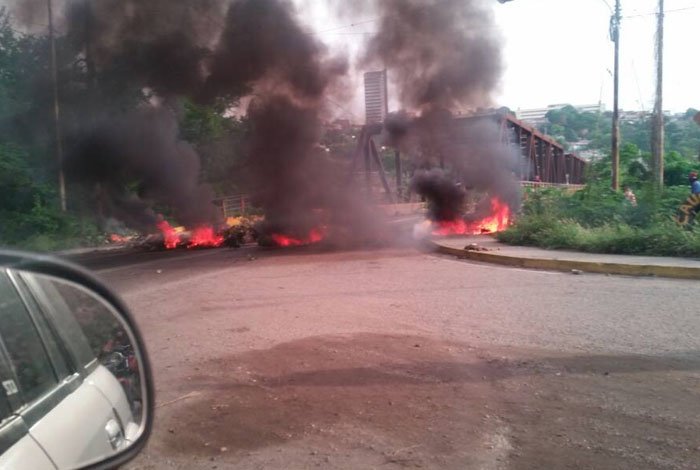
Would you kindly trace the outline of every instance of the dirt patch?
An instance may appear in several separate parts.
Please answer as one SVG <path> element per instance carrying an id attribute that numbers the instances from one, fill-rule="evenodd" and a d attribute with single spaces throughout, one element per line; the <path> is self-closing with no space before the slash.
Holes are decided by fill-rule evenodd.
<path id="1" fill-rule="evenodd" d="M 604 469 L 700 469 L 700 442 L 696 437 L 700 429 L 700 416 L 697 412 L 697 405 L 700 401 L 700 361 L 688 358 L 656 358 L 640 356 L 595 356 L 541 357 L 535 360 L 544 374 L 525 375 L 522 380 L 510 382 L 511 412 L 503 418 L 511 428 L 515 451 L 511 454 L 512 468 Z M 529 391 L 533 394 L 529 400 L 522 392 Z"/>
<path id="2" fill-rule="evenodd" d="M 153 460 L 165 455 L 179 463 L 162 467 L 241 468 L 284 467 L 363 468 L 630 468 L 697 468 L 700 456 L 697 438 L 700 424 L 697 408 L 700 397 L 700 363 L 690 358 L 650 358 L 639 356 L 551 356 L 538 351 L 508 350 L 486 352 L 461 344 L 420 337 L 365 334 L 349 336 L 315 337 L 211 361 L 182 384 L 181 393 L 200 392 L 189 398 L 158 410 L 158 425 L 148 452 Z M 145 458 L 139 468 L 162 468 Z"/>
<path id="3" fill-rule="evenodd" d="M 400 466 L 450 466 L 481 462 L 481 454 L 496 448 L 490 436 L 499 434 L 500 423 L 492 406 L 497 380 L 508 373 L 477 358 L 474 351 L 463 345 L 445 343 L 424 338 L 369 335 L 311 338 L 212 362 L 206 369 L 209 373 L 191 377 L 191 389 L 204 392 L 168 413 L 166 426 L 173 431 L 165 435 L 163 444 L 171 451 L 187 454 L 212 455 L 224 449 L 245 457 L 247 451 L 301 441 L 309 448 L 308 459 L 324 462 L 332 448 L 353 449 L 364 452 L 372 465 L 389 464 Z M 471 355 L 473 362 L 463 361 Z"/>

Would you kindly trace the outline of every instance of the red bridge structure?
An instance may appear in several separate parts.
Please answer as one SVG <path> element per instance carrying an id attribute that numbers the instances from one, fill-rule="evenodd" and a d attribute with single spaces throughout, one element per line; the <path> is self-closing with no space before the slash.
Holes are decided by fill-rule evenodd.
<path id="1" fill-rule="evenodd" d="M 540 185 L 545 186 L 570 186 L 575 189 L 584 183 L 586 161 L 575 155 L 566 151 L 562 145 L 552 138 L 507 112 L 498 111 L 458 117 L 454 120 L 454 135 L 459 138 L 459 129 L 483 121 L 493 122 L 500 127 L 500 140 L 518 149 L 522 157 L 522 163 L 519 167 L 519 176 L 524 186 Z M 402 161 L 398 151 L 394 152 L 395 183 L 388 178 L 374 138 L 382 133 L 382 124 L 370 124 L 362 127 L 351 165 L 351 172 L 355 174 L 359 172 L 364 173 L 367 187 L 373 186 L 373 176 L 377 175 L 384 190 L 387 202 L 396 202 L 401 199 L 400 191 L 402 186 Z"/>
<path id="2" fill-rule="evenodd" d="M 494 122 L 500 126 L 500 134 L 503 141 L 518 148 L 524 160 L 521 170 L 520 179 L 525 182 L 540 182 L 560 185 L 573 184 L 584 184 L 586 161 L 571 153 L 566 152 L 563 146 L 550 136 L 544 134 L 530 125 L 518 119 L 510 113 L 498 112 L 485 114 L 480 114 L 456 118 L 456 125 L 463 124 L 464 125 L 483 120 Z"/>
<path id="3" fill-rule="evenodd" d="M 507 112 L 497 111 L 458 117 L 454 120 L 454 136 L 460 136 L 459 128 L 483 121 L 492 122 L 500 127 L 500 140 L 518 149 L 522 157 L 522 163 L 519 167 L 519 176 L 523 186 L 561 186 L 576 190 L 581 188 L 584 181 L 586 161 L 565 150 L 563 146 L 552 138 Z M 383 125 L 379 123 L 362 126 L 357 145 L 350 166 L 350 176 L 364 176 L 365 185 L 369 192 L 373 192 L 371 188 L 378 185 L 383 191 L 383 201 L 393 203 L 405 200 L 401 193 L 404 186 L 404 174 L 401 155 L 398 150 L 394 150 L 393 172 L 396 178 L 388 176 L 384 166 L 384 162 L 374 138 L 382 133 Z M 217 200 L 216 203 L 221 205 L 225 217 L 246 213 L 249 203 L 247 195 L 236 195 Z"/>

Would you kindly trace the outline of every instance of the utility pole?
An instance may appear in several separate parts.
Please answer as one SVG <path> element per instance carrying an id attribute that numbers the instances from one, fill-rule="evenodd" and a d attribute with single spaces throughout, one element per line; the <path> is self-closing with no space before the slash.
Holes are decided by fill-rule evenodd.
<path id="1" fill-rule="evenodd" d="M 657 21 L 656 44 L 656 91 L 653 120 L 652 137 L 651 145 L 652 147 L 652 172 L 653 184 L 659 189 L 663 188 L 664 178 L 664 125 L 663 102 L 663 46 L 664 24 L 664 0 L 659 0 L 658 5 Z"/>
<path id="2" fill-rule="evenodd" d="M 95 86 L 96 74 L 92 51 L 92 43 L 91 39 L 92 35 L 92 14 L 90 0 L 84 0 L 83 9 L 84 7 L 84 45 L 85 63 L 87 75 L 88 90 L 92 101 Z"/>
<path id="3" fill-rule="evenodd" d="M 610 31 L 611 38 L 614 43 L 614 71 L 613 75 L 614 87 L 614 95 L 612 125 L 611 160 L 612 158 L 612 177 L 611 188 L 616 191 L 619 190 L 619 169 L 620 157 L 619 153 L 620 143 L 619 114 L 619 53 L 620 35 L 621 9 L 620 0 L 616 0 L 614 13 L 611 18 Z"/>
<path id="4" fill-rule="evenodd" d="M 53 90 L 54 122 L 55 156 L 58 168 L 59 197 L 61 210 L 65 212 L 67 210 L 66 197 L 65 178 L 63 166 L 63 156 L 62 139 L 60 121 L 60 111 L 58 91 L 58 80 L 55 36 L 53 22 L 53 15 L 52 0 L 47 0 L 48 20 L 50 51 L 50 64 Z"/>

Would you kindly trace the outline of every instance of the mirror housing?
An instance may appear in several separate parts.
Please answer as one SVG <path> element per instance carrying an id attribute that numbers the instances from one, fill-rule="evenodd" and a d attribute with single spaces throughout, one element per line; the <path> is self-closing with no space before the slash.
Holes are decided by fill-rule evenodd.
<path id="1" fill-rule="evenodd" d="M 128 343 L 133 349 L 132 353 L 138 361 L 136 368 L 138 374 L 139 402 L 138 434 L 133 441 L 129 440 L 127 445 L 117 445 L 113 443 L 114 453 L 98 457 L 98 461 L 88 462 L 75 462 L 76 468 L 95 469 L 109 469 L 118 467 L 133 459 L 145 446 L 152 430 L 154 415 L 154 391 L 151 366 L 143 339 L 138 327 L 131 314 L 118 295 L 85 269 L 74 264 L 46 255 L 18 251 L 0 250 L 0 270 L 10 273 L 18 273 L 20 277 L 36 275 L 77 287 L 109 308 L 109 312 L 115 316 L 128 336 Z M 102 362 L 107 366 L 102 373 L 115 383 L 115 377 L 106 372 L 112 364 L 120 360 L 126 363 L 124 355 L 120 352 L 109 352 Z M 114 406 L 112 410 L 116 419 L 106 427 L 107 434 L 116 433 L 124 426 Z M 124 394 L 117 386 L 117 393 Z M 126 423 L 132 427 L 137 425 L 133 423 Z M 8 391 L 5 386 L 5 393 L 9 395 Z M 3 320 L 0 316 L 0 326 Z"/>

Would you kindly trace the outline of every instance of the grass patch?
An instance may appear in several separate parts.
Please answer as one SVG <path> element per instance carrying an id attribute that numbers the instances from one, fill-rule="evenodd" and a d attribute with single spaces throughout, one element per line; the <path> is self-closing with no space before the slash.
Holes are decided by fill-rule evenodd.
<path id="1" fill-rule="evenodd" d="M 679 226 L 672 217 L 688 193 L 687 189 L 671 188 L 663 193 L 657 193 L 652 190 L 639 192 L 637 206 L 632 206 L 621 195 L 603 188 L 589 187 L 579 193 L 569 194 L 557 190 L 535 191 L 528 194 L 521 214 L 513 226 L 497 235 L 498 240 L 508 244 L 534 246 L 550 249 L 571 249 L 586 252 L 661 256 L 700 257 L 700 230 Z"/>

